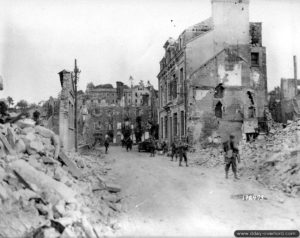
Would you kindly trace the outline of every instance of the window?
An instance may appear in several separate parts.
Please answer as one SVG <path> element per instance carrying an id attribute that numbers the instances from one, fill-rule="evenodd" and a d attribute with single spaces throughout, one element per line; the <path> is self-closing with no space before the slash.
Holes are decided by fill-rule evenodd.
<path id="1" fill-rule="evenodd" d="M 179 78 L 181 84 L 183 81 L 183 68 L 181 68 L 180 71 L 180 77 Z"/>
<path id="2" fill-rule="evenodd" d="M 214 97 L 217 98 L 223 98 L 224 94 L 224 86 L 223 88 L 222 84 L 220 84 L 215 88 L 215 92 Z"/>
<path id="3" fill-rule="evenodd" d="M 168 118 L 169 117 L 165 116 L 165 125 L 164 123 L 165 129 L 165 138 L 168 138 Z"/>
<path id="4" fill-rule="evenodd" d="M 168 85 L 168 101 L 170 101 L 172 96 L 172 82 L 169 82 Z"/>
<path id="5" fill-rule="evenodd" d="M 254 66 L 259 66 L 259 53 L 257 52 L 252 52 L 251 55 L 251 65 Z"/>
<path id="6" fill-rule="evenodd" d="M 173 124 L 174 136 L 177 136 L 177 113 L 174 113 L 173 118 Z"/>
<path id="7" fill-rule="evenodd" d="M 215 108 L 215 116 L 219 118 L 222 118 L 222 103 L 220 102 L 218 102 Z"/>
<path id="8" fill-rule="evenodd" d="M 160 89 L 160 107 L 164 106 L 163 105 L 163 87 L 161 84 Z"/>
<path id="9" fill-rule="evenodd" d="M 185 133 L 184 132 L 185 128 L 184 123 L 184 111 L 181 111 L 181 135 L 182 137 Z"/>
<path id="10" fill-rule="evenodd" d="M 254 118 L 256 113 L 255 110 L 256 109 L 252 106 L 251 105 L 248 109 L 248 117 L 250 118 Z"/>
<path id="11" fill-rule="evenodd" d="M 161 138 L 163 138 L 163 117 L 161 117 L 161 122 L 160 126 L 161 130 Z"/>
<path id="12" fill-rule="evenodd" d="M 167 103 L 167 95 L 168 97 L 167 92 L 168 92 L 167 83 L 165 83 L 164 92 L 164 105 L 168 104 Z"/>
<path id="13" fill-rule="evenodd" d="M 175 75 L 172 77 L 174 77 L 173 86 L 173 99 L 176 99 L 177 97 L 177 81 L 175 77 Z"/>

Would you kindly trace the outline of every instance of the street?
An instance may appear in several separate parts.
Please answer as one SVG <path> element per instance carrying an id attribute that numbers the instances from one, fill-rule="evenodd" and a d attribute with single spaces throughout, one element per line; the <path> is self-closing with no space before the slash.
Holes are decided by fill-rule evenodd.
<path id="1" fill-rule="evenodd" d="M 138 153 L 135 148 L 130 152 L 126 152 L 126 148 L 116 147 L 111 147 L 106 159 L 111 162 L 111 174 L 122 187 L 123 211 L 119 218 L 119 229 L 116 234 L 121 236 L 174 236 L 233 236 L 234 230 L 251 229 L 293 229 L 300 228 L 298 220 L 300 213 L 299 198 L 290 198 L 277 191 L 271 191 L 265 188 L 259 183 L 242 178 L 238 180 L 233 180 L 232 173 L 228 180 L 225 180 L 222 165 L 216 168 L 190 167 L 179 167 L 177 162 L 172 162 L 169 157 L 161 156 L 152 157 L 147 153 Z M 248 194 L 263 195 L 267 200 L 251 201 L 246 201 L 233 195 Z"/>

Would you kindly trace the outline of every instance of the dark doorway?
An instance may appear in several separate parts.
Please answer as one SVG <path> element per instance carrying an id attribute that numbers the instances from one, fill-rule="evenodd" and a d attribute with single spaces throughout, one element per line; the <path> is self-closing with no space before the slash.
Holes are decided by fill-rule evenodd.
<path id="1" fill-rule="evenodd" d="M 222 104 L 223 103 L 219 102 L 216 104 L 215 111 L 215 116 L 219 118 L 222 118 Z"/>

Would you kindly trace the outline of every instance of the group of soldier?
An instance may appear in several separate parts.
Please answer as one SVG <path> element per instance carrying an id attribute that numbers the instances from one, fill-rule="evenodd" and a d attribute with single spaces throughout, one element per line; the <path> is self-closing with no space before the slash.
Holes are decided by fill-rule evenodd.
<path id="1" fill-rule="evenodd" d="M 228 179 L 228 174 L 231 166 L 234 176 L 235 179 L 238 179 L 237 174 L 237 162 L 240 163 L 240 159 L 239 150 L 234 135 L 230 135 L 228 140 L 225 142 L 223 144 L 224 161 L 225 165 L 225 178 Z M 179 166 L 182 166 L 183 159 L 186 165 L 187 166 L 188 166 L 188 162 L 187 153 L 189 146 L 188 144 L 182 141 L 173 141 L 171 145 L 171 161 L 177 161 L 178 156 L 179 158 Z"/>
<path id="2" fill-rule="evenodd" d="M 170 157 L 171 155 L 171 161 L 177 161 L 178 156 L 179 158 L 179 166 L 182 166 L 182 161 L 184 160 L 186 167 L 188 167 L 187 154 L 187 150 L 188 152 L 189 145 L 183 141 L 173 141 L 171 145 L 171 151 Z M 165 141 L 161 142 L 157 142 L 152 137 L 150 140 L 150 157 L 154 157 L 155 155 L 155 151 L 161 151 L 162 154 L 164 154 L 168 153 L 168 147 L 166 142 Z M 175 160 L 174 158 L 175 156 Z"/>
<path id="3" fill-rule="evenodd" d="M 237 174 L 237 162 L 240 163 L 240 159 L 238 147 L 236 144 L 234 135 L 230 135 L 229 140 L 223 143 L 224 158 L 225 166 L 225 178 L 228 179 L 228 173 L 231 166 L 233 173 L 235 179 L 238 179 Z M 188 164 L 187 152 L 190 146 L 185 142 L 181 140 L 179 141 L 173 141 L 171 144 L 171 161 L 177 161 L 179 156 L 179 166 L 182 166 L 183 159 L 187 168 Z M 154 138 L 150 138 L 150 157 L 154 157 L 157 150 L 160 150 L 164 154 L 168 152 L 168 147 L 166 142 L 158 143 Z M 122 147 L 126 146 L 126 151 L 132 150 L 133 140 L 129 137 L 122 141 Z M 109 145 L 109 138 L 106 134 L 104 143 L 105 149 L 105 153 L 109 152 L 108 151 Z"/>
<path id="4" fill-rule="evenodd" d="M 187 153 L 189 146 L 188 144 L 182 141 L 176 142 L 178 141 L 173 141 L 171 145 L 171 161 L 177 161 L 178 156 L 179 158 L 179 166 L 182 166 L 182 161 L 184 160 L 186 167 L 188 167 L 187 154 Z"/>
<path id="5" fill-rule="evenodd" d="M 126 148 L 127 153 L 130 149 L 131 152 L 132 148 L 133 142 L 131 138 L 129 137 L 122 139 L 122 147 L 126 147 Z"/>

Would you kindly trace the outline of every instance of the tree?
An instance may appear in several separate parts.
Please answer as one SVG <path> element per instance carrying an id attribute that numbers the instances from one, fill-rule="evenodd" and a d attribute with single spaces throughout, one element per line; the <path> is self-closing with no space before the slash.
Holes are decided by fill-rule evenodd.
<path id="1" fill-rule="evenodd" d="M 24 110 L 28 108 L 28 102 L 25 100 L 20 100 L 16 105 L 16 107 L 22 110 Z"/>
<path id="2" fill-rule="evenodd" d="M 8 96 L 7 99 L 9 108 L 11 106 L 13 106 L 14 102 L 12 97 Z"/>
<path id="3" fill-rule="evenodd" d="M 95 88 L 94 84 L 91 82 L 87 84 L 87 89 L 91 89 Z"/>
<path id="4" fill-rule="evenodd" d="M 0 115 L 3 116 L 7 115 L 7 108 L 8 110 L 6 103 L 4 101 L 0 101 Z"/>
<path id="5" fill-rule="evenodd" d="M 39 106 L 35 103 L 32 103 L 27 107 L 31 108 L 35 108 Z"/>

